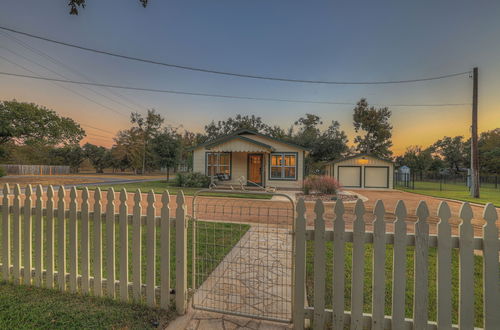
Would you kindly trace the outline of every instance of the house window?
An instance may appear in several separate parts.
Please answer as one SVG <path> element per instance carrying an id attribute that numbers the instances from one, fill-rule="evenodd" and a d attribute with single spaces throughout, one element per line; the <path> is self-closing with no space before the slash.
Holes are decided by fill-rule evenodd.
<path id="1" fill-rule="evenodd" d="M 211 153 L 207 153 L 207 161 L 206 174 L 211 177 L 216 176 L 223 175 L 229 180 L 231 176 L 231 154 L 227 152 L 219 153 L 213 152 L 209 152 Z"/>
<path id="2" fill-rule="evenodd" d="M 270 170 L 270 179 L 279 179 L 284 180 L 289 179 L 293 180 L 297 178 L 297 154 L 293 153 L 271 153 Z"/>

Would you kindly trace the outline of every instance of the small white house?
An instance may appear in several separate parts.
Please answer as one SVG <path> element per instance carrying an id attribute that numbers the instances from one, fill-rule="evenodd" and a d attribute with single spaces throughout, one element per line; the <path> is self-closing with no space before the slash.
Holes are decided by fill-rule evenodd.
<path id="1" fill-rule="evenodd" d="M 205 174 L 214 178 L 217 182 L 217 186 L 232 185 L 238 185 L 241 179 L 248 186 L 275 187 L 279 189 L 302 189 L 304 174 L 304 159 L 308 152 L 306 148 L 292 143 L 265 135 L 252 130 L 242 129 L 231 134 L 199 145 L 193 148 L 193 171 Z"/>
<path id="2" fill-rule="evenodd" d="M 334 177 L 344 188 L 378 189 L 393 189 L 393 182 L 394 164 L 391 160 L 385 159 L 369 154 L 359 154 L 342 159 L 330 162 L 325 165 L 325 172 L 327 176 Z"/>

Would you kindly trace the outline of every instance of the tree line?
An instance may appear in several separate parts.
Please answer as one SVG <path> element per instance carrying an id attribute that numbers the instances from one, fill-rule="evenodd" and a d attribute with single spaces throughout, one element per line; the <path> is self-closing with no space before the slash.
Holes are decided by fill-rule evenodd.
<path id="1" fill-rule="evenodd" d="M 429 147 L 409 146 L 404 155 L 393 158 L 392 139 L 391 111 L 386 107 L 377 108 L 369 105 L 367 100 L 362 98 L 353 109 L 352 124 L 356 134 L 351 147 L 345 132 L 338 121 L 325 122 L 316 114 L 306 114 L 296 120 L 287 128 L 266 123 L 261 117 L 241 114 L 205 125 L 203 132 L 196 133 L 180 127 L 175 128 L 165 124 L 166 118 L 152 108 L 145 114 L 133 112 L 130 116 L 130 127 L 116 132 L 111 149 L 88 143 L 79 145 L 86 133 L 77 122 L 70 118 L 60 116 L 54 111 L 32 103 L 9 101 L 0 102 L 0 163 L 69 165 L 76 173 L 86 160 L 100 173 L 107 167 L 119 171 L 131 170 L 138 174 L 163 169 L 167 171 L 177 168 L 180 163 L 188 168 L 192 167 L 190 147 L 224 136 L 241 129 L 249 129 L 308 148 L 310 152 L 305 164 L 307 173 L 318 173 L 326 162 L 357 153 L 368 153 L 383 158 L 396 160 L 397 165 L 406 165 L 419 173 L 446 171 L 457 173 L 468 167 L 470 162 L 470 142 L 461 136 L 441 138 Z M 500 128 L 480 134 L 479 147 L 482 172 L 500 173 Z"/>
<path id="2" fill-rule="evenodd" d="M 411 146 L 407 148 L 404 154 L 395 158 L 396 165 L 400 166 L 405 165 L 411 168 L 418 176 L 421 180 L 427 173 L 436 174 L 455 175 L 461 173 L 465 173 L 470 166 L 471 158 L 471 152 L 470 139 L 466 139 L 462 136 L 450 137 L 446 136 L 427 147 L 418 146 Z M 492 130 L 480 133 L 478 144 L 480 171 L 483 174 L 500 174 L 500 127 Z"/>

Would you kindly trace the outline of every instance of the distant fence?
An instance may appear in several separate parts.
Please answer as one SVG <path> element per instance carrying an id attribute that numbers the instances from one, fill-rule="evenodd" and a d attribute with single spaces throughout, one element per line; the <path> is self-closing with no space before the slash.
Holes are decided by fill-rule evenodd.
<path id="1" fill-rule="evenodd" d="M 8 175 L 59 175 L 70 174 L 70 166 L 41 165 L 21 165 L 5 164 L 1 164 L 0 167 L 4 167 Z"/>
<path id="2" fill-rule="evenodd" d="M 316 202 L 314 228 L 306 228 L 306 210 L 304 199 L 299 199 L 297 207 L 295 258 L 294 329 L 304 329 L 304 319 L 313 320 L 314 329 L 324 329 L 326 323 L 331 322 L 334 329 L 344 329 L 348 325 L 352 329 L 474 329 L 474 315 L 475 282 L 474 269 L 474 250 L 482 251 L 483 281 L 482 285 L 483 305 L 482 315 L 485 329 L 500 329 L 499 254 L 499 241 L 496 209 L 491 203 L 485 206 L 483 216 L 485 221 L 481 237 L 475 237 L 471 220 L 473 216 L 471 207 L 467 202 L 462 205 L 460 212 L 459 236 L 452 236 L 449 220 L 451 214 L 447 202 L 442 202 L 438 210 L 440 221 L 437 226 L 437 235 L 429 235 L 429 211 L 425 202 L 421 202 L 416 211 L 415 234 L 408 233 L 406 208 L 402 201 L 398 202 L 395 212 L 394 233 L 387 232 L 386 213 L 382 201 L 377 201 L 374 208 L 373 233 L 365 230 L 365 209 L 362 201 L 358 200 L 354 208 L 353 231 L 345 231 L 344 206 L 340 199 L 334 206 L 335 217 L 333 221 L 324 219 L 325 204 L 320 201 Z M 430 248 L 436 248 L 437 252 L 437 322 L 429 321 Z M 414 246 L 414 271 L 409 283 L 413 282 L 413 318 L 406 318 L 405 307 L 407 300 L 407 246 Z M 384 314 L 387 302 L 386 271 L 387 245 L 392 245 L 392 315 Z M 313 259 L 314 284 L 312 307 L 305 305 L 306 259 L 307 254 Z M 352 244 L 352 257 L 350 273 L 351 286 L 350 310 L 345 311 L 345 281 L 347 250 L 346 243 Z M 372 260 L 373 266 L 371 275 L 372 289 L 368 297 L 364 289 L 365 269 L 365 254 L 368 244 L 372 246 L 373 254 Z M 459 268 L 458 289 L 452 281 L 452 252 L 454 248 L 458 250 Z M 327 242 L 333 242 L 332 280 L 326 277 L 327 261 Z M 452 297 L 454 290 L 458 290 L 458 325 L 452 325 Z M 326 302 L 325 293 L 327 280 L 334 284 L 331 301 Z M 363 308 L 367 298 L 371 300 L 371 313 L 364 313 Z M 307 241 L 311 241 L 314 249 L 312 254 L 306 253 Z M 328 310 L 326 303 L 333 308 Z"/>
<path id="3" fill-rule="evenodd" d="M 104 211 L 101 202 L 103 196 L 98 188 L 95 192 L 91 208 L 89 191 L 85 188 L 78 200 L 76 188 L 71 188 L 69 210 L 66 205 L 64 188 L 59 188 L 57 195 L 57 205 L 54 201 L 55 194 L 52 185 L 48 187 L 45 200 L 42 187 L 38 186 L 34 195 L 31 186 L 26 187 L 24 199 L 18 184 L 15 188 L 13 196 L 9 196 L 9 187 L 5 184 L 3 192 L 1 249 L 2 263 L 0 267 L 3 280 L 50 288 L 56 287 L 63 291 L 88 293 L 123 300 L 146 301 L 149 306 L 170 307 L 171 291 L 170 285 L 171 271 L 171 230 L 175 225 L 175 305 L 178 313 L 184 314 L 187 303 L 187 227 L 184 196 L 181 192 L 177 195 L 175 216 L 171 217 L 168 191 L 162 195 L 161 216 L 155 216 L 155 194 L 151 191 L 147 196 L 146 215 L 142 215 L 141 192 L 135 192 L 132 215 L 128 213 L 126 190 L 120 192 L 118 213 L 115 212 L 115 191 L 110 187 L 105 197 L 107 202 Z M 129 254 L 131 258 L 131 266 L 129 270 Z M 115 242 L 116 231 L 119 239 Z"/>
<path id="4" fill-rule="evenodd" d="M 413 172 L 411 173 L 400 173 L 394 172 L 394 181 L 395 187 L 399 187 L 411 189 L 425 189 L 448 190 L 461 190 L 459 189 L 468 190 L 469 188 L 469 183 L 470 177 L 466 174 L 452 174 L 426 173 L 422 176 L 418 173 Z M 479 180 L 480 188 L 500 189 L 500 179 L 498 175 L 480 175 Z"/>

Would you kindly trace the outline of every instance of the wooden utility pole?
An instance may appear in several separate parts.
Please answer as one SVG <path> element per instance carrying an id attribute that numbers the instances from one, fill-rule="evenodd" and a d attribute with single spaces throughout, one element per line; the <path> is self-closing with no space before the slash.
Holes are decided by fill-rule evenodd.
<path id="1" fill-rule="evenodd" d="M 474 66 L 473 73 L 473 89 L 472 112 L 471 141 L 471 185 L 470 192 L 472 197 L 476 198 L 480 198 L 479 181 L 479 169 L 478 146 L 478 68 Z"/>

